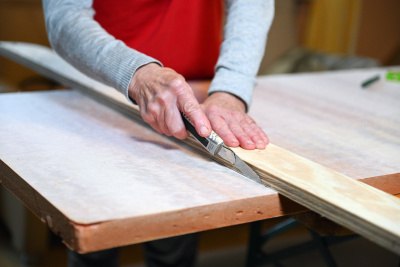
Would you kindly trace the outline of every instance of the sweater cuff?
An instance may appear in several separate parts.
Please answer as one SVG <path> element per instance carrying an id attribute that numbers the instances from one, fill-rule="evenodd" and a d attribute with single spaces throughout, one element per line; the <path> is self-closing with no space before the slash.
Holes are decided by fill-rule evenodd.
<path id="1" fill-rule="evenodd" d="M 130 99 L 128 92 L 130 83 L 135 72 L 141 67 L 150 63 L 155 63 L 163 67 L 162 63 L 155 59 L 142 53 L 138 57 L 138 52 L 133 50 L 119 49 L 115 49 L 110 52 L 109 56 L 114 59 L 108 62 L 108 64 L 111 64 L 109 70 L 115 73 L 111 73 L 110 77 L 115 77 L 116 85 L 116 89 L 122 93 L 131 103 L 136 104 L 131 97 Z"/>
<path id="2" fill-rule="evenodd" d="M 212 81 L 209 89 L 208 94 L 209 95 L 215 92 L 226 92 L 234 95 L 245 102 L 246 106 L 246 110 L 248 110 L 250 106 L 252 98 L 253 90 L 256 84 L 256 79 L 243 74 L 237 72 L 231 71 L 225 68 L 219 68 L 216 73 Z"/>

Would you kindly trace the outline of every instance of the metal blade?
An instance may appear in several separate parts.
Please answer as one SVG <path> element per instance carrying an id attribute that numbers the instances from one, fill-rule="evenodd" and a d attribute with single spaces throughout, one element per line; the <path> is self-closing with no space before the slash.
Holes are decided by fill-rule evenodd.
<path id="1" fill-rule="evenodd" d="M 213 155 L 217 154 L 221 157 L 229 162 L 235 166 L 243 175 L 256 182 L 262 184 L 261 180 L 257 174 L 244 162 L 228 147 L 224 145 L 223 141 L 214 131 L 207 137 L 203 137 L 198 134 L 193 124 L 185 114 L 181 112 L 182 118 L 186 128 L 198 142 L 199 142 Z"/>
<path id="2" fill-rule="evenodd" d="M 218 155 L 232 164 L 238 169 L 239 169 L 242 174 L 252 180 L 260 184 L 262 184 L 262 182 L 258 175 L 243 161 L 230 149 L 226 146 L 222 145 L 220 150 L 218 151 Z"/>

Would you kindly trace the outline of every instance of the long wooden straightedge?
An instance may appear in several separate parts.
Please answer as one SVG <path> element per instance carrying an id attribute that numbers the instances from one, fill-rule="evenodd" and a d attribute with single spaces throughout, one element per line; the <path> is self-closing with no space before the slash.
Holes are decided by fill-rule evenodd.
<path id="1" fill-rule="evenodd" d="M 234 149 L 237 154 L 257 171 L 267 185 L 284 195 L 332 220 L 337 222 L 381 245 L 399 254 L 400 252 L 400 200 L 388 194 L 364 184 L 277 146 L 270 144 L 265 151 L 247 151 L 239 148 Z M 75 70 L 49 50 L 45 48 L 23 44 L 2 43 L 0 47 L 0 53 L 64 84 L 79 89 L 100 101 L 110 103 L 126 114 L 140 118 L 137 108 L 129 104 L 124 97 L 112 89 L 92 80 Z M 185 142 L 194 147 L 199 147 L 191 138 Z M 400 177 L 397 172 L 392 175 L 397 182 Z M 396 134 L 399 128 L 391 129 Z M 399 144 L 394 142 L 395 147 Z"/>

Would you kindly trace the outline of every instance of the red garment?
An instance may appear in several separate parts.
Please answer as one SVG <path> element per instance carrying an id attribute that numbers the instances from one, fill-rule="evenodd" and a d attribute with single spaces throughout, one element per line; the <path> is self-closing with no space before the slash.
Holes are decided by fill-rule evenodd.
<path id="1" fill-rule="evenodd" d="M 213 77 L 214 69 L 219 53 L 219 47 L 222 41 L 221 31 L 222 15 L 222 1 L 218 0 L 116 0 L 93 0 L 93 7 L 96 12 L 94 17 L 106 31 L 129 46 L 162 62 L 165 67 L 170 67 L 188 79 L 208 79 Z"/>

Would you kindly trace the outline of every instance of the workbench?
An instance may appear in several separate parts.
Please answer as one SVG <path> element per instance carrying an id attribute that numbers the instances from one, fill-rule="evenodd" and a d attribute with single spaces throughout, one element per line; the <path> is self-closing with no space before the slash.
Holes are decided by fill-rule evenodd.
<path id="1" fill-rule="evenodd" d="M 231 170 L 195 153 L 179 141 L 159 135 L 143 123 L 134 120 L 74 90 L 0 94 L 0 175 L 2 183 L 72 248 L 80 252 L 88 252 L 177 235 L 233 225 L 300 212 L 305 208 L 267 188 L 254 182 Z M 267 133 L 272 143 L 332 169 L 392 194 L 400 193 L 400 88 L 400 83 L 380 81 L 363 90 L 360 85 L 363 81 L 377 74 L 384 76 L 385 69 L 359 70 L 259 77 L 250 114 Z"/>

